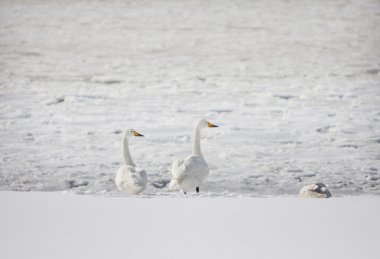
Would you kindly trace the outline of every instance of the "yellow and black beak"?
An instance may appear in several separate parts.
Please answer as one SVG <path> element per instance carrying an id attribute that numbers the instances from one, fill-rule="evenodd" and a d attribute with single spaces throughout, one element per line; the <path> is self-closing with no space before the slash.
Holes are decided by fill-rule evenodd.
<path id="1" fill-rule="evenodd" d="M 208 123 L 208 127 L 212 127 L 210 128 L 216 127 L 220 127 L 218 126 L 213 124 L 209 122 Z"/>
<path id="2" fill-rule="evenodd" d="M 136 131 L 133 131 L 134 136 L 139 137 L 143 137 L 145 136 L 141 134 Z"/>

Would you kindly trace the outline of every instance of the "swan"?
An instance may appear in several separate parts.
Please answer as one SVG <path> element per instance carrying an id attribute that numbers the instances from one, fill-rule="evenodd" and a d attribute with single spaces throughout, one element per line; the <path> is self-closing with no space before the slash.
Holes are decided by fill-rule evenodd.
<path id="1" fill-rule="evenodd" d="M 198 123 L 195 130 L 193 144 L 192 154 L 184 159 L 179 160 L 175 160 L 172 165 L 172 179 L 169 185 L 169 190 L 181 189 L 186 195 L 186 192 L 195 189 L 198 194 L 199 190 L 199 186 L 205 181 L 209 174 L 209 169 L 207 164 L 203 157 L 200 146 L 201 131 L 206 128 L 213 128 L 218 126 L 213 124 L 206 120 L 202 118 Z"/>
<path id="2" fill-rule="evenodd" d="M 316 183 L 314 184 L 310 184 L 305 186 L 300 190 L 299 197 L 308 198 L 327 198 L 331 197 L 331 193 L 330 192 L 327 188 L 325 184 L 321 183 Z"/>
<path id="3" fill-rule="evenodd" d="M 129 194 L 138 194 L 142 192 L 146 188 L 147 180 L 147 175 L 144 170 L 137 167 L 136 166 L 133 161 L 129 151 L 129 142 L 128 142 L 131 137 L 143 137 L 143 135 L 132 129 L 129 129 L 125 131 L 123 138 L 123 149 L 124 165 L 120 167 L 117 173 L 115 180 L 116 185 L 120 191 Z"/>

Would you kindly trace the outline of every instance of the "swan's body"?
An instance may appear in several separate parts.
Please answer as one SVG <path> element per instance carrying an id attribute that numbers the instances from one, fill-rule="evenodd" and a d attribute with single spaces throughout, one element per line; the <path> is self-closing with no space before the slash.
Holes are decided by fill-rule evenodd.
<path id="1" fill-rule="evenodd" d="M 142 135 L 133 130 L 127 130 L 124 135 L 123 140 L 123 149 L 124 165 L 120 167 L 117 173 L 115 180 L 116 185 L 120 191 L 129 194 L 138 194 L 144 191 L 146 187 L 147 181 L 147 174 L 143 169 L 137 168 L 132 159 L 129 150 L 129 145 L 128 141 L 129 137 L 136 136 L 142 136 Z"/>
<path id="2" fill-rule="evenodd" d="M 172 167 L 172 176 L 173 178 L 170 184 L 170 188 L 173 189 L 178 188 L 185 192 L 192 190 L 199 186 L 208 178 L 209 172 L 208 166 L 202 155 L 191 155 L 183 160 L 174 160 Z"/>
<path id="3" fill-rule="evenodd" d="M 142 169 L 133 166 L 123 165 L 124 166 L 120 167 L 117 173 L 115 180 L 115 182 L 119 190 L 128 194 L 138 194 L 144 191 L 147 183 L 147 176 L 146 172 Z"/>
<path id="4" fill-rule="evenodd" d="M 180 160 L 174 160 L 172 167 L 172 179 L 168 188 L 172 190 L 178 189 L 182 190 L 185 194 L 188 191 L 196 189 L 197 192 L 199 192 L 199 187 L 207 178 L 209 174 L 209 169 L 207 164 L 203 157 L 200 147 L 200 136 L 201 130 L 207 127 L 218 127 L 204 120 L 201 120 L 198 124 L 195 131 L 194 137 L 193 150 L 192 154 L 184 159 Z"/>
<path id="5" fill-rule="evenodd" d="M 314 183 L 316 184 L 312 184 L 304 186 L 301 190 L 299 194 L 300 197 L 307 198 L 327 198 L 331 197 L 331 193 L 330 192 L 327 188 L 325 184 L 321 183 Z"/>

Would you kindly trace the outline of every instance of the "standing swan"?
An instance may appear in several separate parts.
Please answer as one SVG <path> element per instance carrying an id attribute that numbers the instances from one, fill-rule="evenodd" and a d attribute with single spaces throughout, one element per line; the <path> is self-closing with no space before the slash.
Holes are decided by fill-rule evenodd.
<path id="1" fill-rule="evenodd" d="M 137 168 L 133 161 L 129 151 L 129 145 L 128 140 L 132 137 L 142 137 L 144 136 L 132 129 L 129 129 L 125 131 L 123 138 L 123 149 L 124 165 L 120 167 L 115 178 L 115 182 L 119 190 L 122 192 L 130 194 L 138 194 L 142 192 L 145 188 L 147 183 L 147 174 L 143 169 Z"/>
<path id="2" fill-rule="evenodd" d="M 200 135 L 202 130 L 209 127 L 213 128 L 217 126 L 203 119 L 199 121 L 195 130 L 193 146 L 192 155 L 189 156 L 182 160 L 174 160 L 172 167 L 172 179 L 169 186 L 169 189 L 173 190 L 178 188 L 186 194 L 186 192 L 195 189 L 198 194 L 200 184 L 204 182 L 209 175 L 209 171 L 208 166 L 202 155 L 200 145 Z"/>

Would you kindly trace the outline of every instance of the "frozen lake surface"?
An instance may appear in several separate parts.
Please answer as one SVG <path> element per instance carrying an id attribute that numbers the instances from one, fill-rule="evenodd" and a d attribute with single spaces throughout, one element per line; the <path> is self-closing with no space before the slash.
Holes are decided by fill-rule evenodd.
<path id="1" fill-rule="evenodd" d="M 122 161 L 121 150 L 122 130 L 132 127 L 147 137 L 132 142 L 131 151 L 136 164 L 147 171 L 150 181 L 146 195 L 168 195 L 164 186 L 170 175 L 172 159 L 189 155 L 194 125 L 199 118 L 205 117 L 222 127 L 206 131 L 202 143 L 203 153 L 211 168 L 210 179 L 200 188 L 204 196 L 294 195 L 306 183 L 320 181 L 326 183 L 333 195 L 380 194 L 380 2 L 372 0 L 354 1 L 339 0 L 331 1 L 263 1 L 214 0 L 170 1 L 0 1 L 0 190 L 37 191 L 65 191 L 106 195 L 118 195 L 113 180 Z"/>

